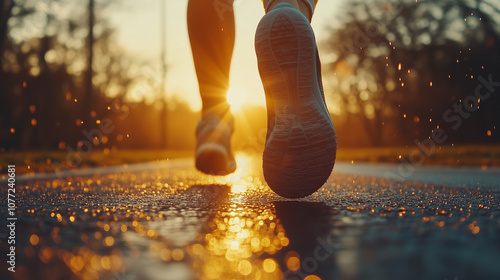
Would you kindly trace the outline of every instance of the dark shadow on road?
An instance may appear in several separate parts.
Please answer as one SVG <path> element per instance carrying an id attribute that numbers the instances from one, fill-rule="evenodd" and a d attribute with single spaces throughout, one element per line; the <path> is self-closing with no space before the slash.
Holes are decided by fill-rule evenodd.
<path id="1" fill-rule="evenodd" d="M 287 236 L 290 240 L 290 244 L 278 253 L 276 257 L 283 272 L 283 279 L 303 279 L 310 275 L 315 275 L 323 279 L 333 279 L 335 272 L 335 261 L 333 257 L 335 248 L 334 241 L 329 234 L 331 227 L 330 219 L 335 215 L 334 211 L 324 203 L 316 202 L 290 201 L 274 201 L 277 217 L 283 226 Z M 300 258 L 300 263 L 297 263 L 295 258 Z"/>
<path id="2" fill-rule="evenodd" d="M 197 203 L 192 206 L 200 206 L 202 205 L 208 208 L 212 209 L 216 207 L 225 201 L 228 197 L 231 187 L 227 185 L 211 184 L 199 184 L 191 186 L 182 193 L 182 196 L 186 196 L 192 199 L 196 200 Z"/>
<path id="3" fill-rule="evenodd" d="M 230 185 L 210 184 L 197 184 L 189 187 L 184 193 L 187 194 L 198 195 L 202 196 L 205 200 L 210 201 L 217 201 L 224 200 L 228 195 L 231 189 Z"/>

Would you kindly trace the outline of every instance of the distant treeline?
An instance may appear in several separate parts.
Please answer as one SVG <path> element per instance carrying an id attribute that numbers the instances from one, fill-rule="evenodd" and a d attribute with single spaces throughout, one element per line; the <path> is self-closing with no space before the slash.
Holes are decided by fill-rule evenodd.
<path id="1" fill-rule="evenodd" d="M 341 11 L 331 14 L 340 24 L 330 30 L 330 38 L 319 43 L 323 62 L 323 77 L 326 95 L 338 136 L 339 147 L 414 145 L 441 132 L 442 145 L 461 143 L 491 143 L 500 141 L 499 125 L 500 117 L 500 9 L 486 1 L 408 1 L 347 1 Z M 155 148 L 190 149 L 194 147 L 194 132 L 199 115 L 182 100 L 167 100 L 164 105 L 155 66 L 145 66 L 122 52 L 114 39 L 112 26 L 99 15 L 99 9 L 112 8 L 110 1 L 102 1 L 97 5 L 93 51 L 92 92 L 88 87 L 88 31 L 86 6 L 77 2 L 64 2 L 65 7 L 40 8 L 34 0 L 21 1 L 4 1 L 0 16 L 1 61 L 0 78 L 0 151 L 40 149 L 87 149 L 89 144 L 98 149 L 129 148 Z M 265 138 L 265 109 L 260 107 L 246 107 L 238 116 L 234 144 L 238 149 L 259 151 Z M 76 9 L 71 18 L 59 18 L 57 9 Z M 141 99 L 141 92 L 153 93 L 153 99 Z M 167 133 L 166 140 L 161 134 L 165 126 Z"/>

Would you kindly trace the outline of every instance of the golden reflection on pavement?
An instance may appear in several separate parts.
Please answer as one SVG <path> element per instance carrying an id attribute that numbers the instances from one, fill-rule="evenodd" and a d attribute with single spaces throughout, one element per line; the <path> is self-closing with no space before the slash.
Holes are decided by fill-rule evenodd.
<path id="1" fill-rule="evenodd" d="M 211 219 L 207 224 L 208 233 L 204 234 L 201 244 L 194 245 L 192 267 L 197 279 L 252 279 L 272 280 L 282 278 L 282 273 L 277 261 L 272 257 L 279 251 L 290 243 L 283 228 L 276 216 L 273 204 L 252 205 L 240 200 L 246 195 L 262 194 L 265 188 L 260 178 L 252 176 L 255 171 L 255 160 L 240 153 L 236 158 L 238 167 L 235 173 L 226 177 L 227 183 L 231 188 L 228 194 L 228 201 L 222 202 Z"/>
<path id="2" fill-rule="evenodd" d="M 193 251 L 197 257 L 193 263 L 194 271 L 198 272 L 198 279 L 241 279 L 242 275 L 249 279 L 280 279 L 282 274 L 277 263 L 272 257 L 278 251 L 290 243 L 282 226 L 276 218 L 274 209 L 270 207 L 253 209 L 241 205 L 233 204 L 224 209 L 219 209 L 213 220 L 209 222 L 210 232 L 204 235 L 204 245 L 198 246 Z"/>
<path id="3" fill-rule="evenodd" d="M 28 246 L 21 246 L 26 262 L 18 266 L 17 279 L 29 279 L 38 274 L 48 279 L 63 279 L 69 277 L 76 279 L 172 279 L 164 274 L 183 267 L 188 279 L 252 279 L 271 280 L 283 278 L 283 270 L 294 270 L 293 261 L 300 265 L 299 257 L 282 251 L 291 243 L 276 213 L 275 200 L 280 198 L 266 186 L 262 177 L 256 170 L 260 170 L 260 160 L 240 154 L 236 156 L 238 167 L 235 173 L 224 177 L 205 176 L 191 168 L 145 171 L 138 173 L 126 173 L 37 182 L 23 187 L 23 192 L 33 198 L 45 196 L 57 203 L 50 209 L 44 209 L 39 205 L 27 210 L 27 216 L 35 218 L 42 227 L 28 226 Z"/>

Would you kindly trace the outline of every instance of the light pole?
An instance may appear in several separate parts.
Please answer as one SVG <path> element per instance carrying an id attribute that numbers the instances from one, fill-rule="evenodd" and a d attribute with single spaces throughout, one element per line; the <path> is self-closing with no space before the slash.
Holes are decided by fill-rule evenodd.
<path id="1" fill-rule="evenodd" d="M 93 84 L 92 86 L 93 70 L 92 68 L 93 64 L 93 58 L 94 54 L 93 50 L 94 40 L 94 35 L 95 15 L 94 17 L 95 1 L 93 0 L 89 0 L 88 13 L 88 30 L 89 28 L 88 35 L 88 63 L 87 61 L 88 66 L 86 78 L 86 98 L 84 98 L 85 101 L 84 112 L 85 110 L 83 120 L 87 122 L 86 125 L 90 125 L 90 121 L 91 119 L 90 115 L 92 110 L 93 104 L 92 106 L 93 98 Z"/>
<path id="2" fill-rule="evenodd" d="M 160 10 L 160 41 L 161 73 L 162 81 L 161 79 L 160 99 L 163 104 L 162 109 L 160 116 L 160 137 L 161 147 L 168 148 L 167 141 L 167 98 L 166 85 L 167 63 L 166 58 L 167 54 L 166 35 L 166 26 L 167 22 L 166 15 L 166 0 L 160 0 L 161 5 Z"/>

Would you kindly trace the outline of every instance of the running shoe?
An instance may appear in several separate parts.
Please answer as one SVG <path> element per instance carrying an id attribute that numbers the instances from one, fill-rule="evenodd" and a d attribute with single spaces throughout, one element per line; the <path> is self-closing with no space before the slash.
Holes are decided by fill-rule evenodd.
<path id="1" fill-rule="evenodd" d="M 227 175 L 234 172 L 236 168 L 236 163 L 231 148 L 230 140 L 233 132 L 234 122 L 232 116 L 228 116 L 229 121 L 223 120 L 221 117 L 214 113 L 210 113 L 205 116 L 198 124 L 196 131 L 196 137 L 197 141 L 196 145 L 195 164 L 197 169 L 204 173 L 212 175 Z"/>
<path id="2" fill-rule="evenodd" d="M 298 198 L 312 194 L 322 186 L 328 179 L 334 166 L 336 155 L 336 134 L 325 102 L 321 78 L 321 69 L 315 37 L 309 21 L 303 14 L 288 3 L 280 3 L 265 15 L 260 22 L 257 29 L 255 42 L 259 70 L 266 94 L 268 122 L 267 138 L 263 155 L 263 170 L 265 179 L 271 189 L 279 195 L 290 198 Z"/>

